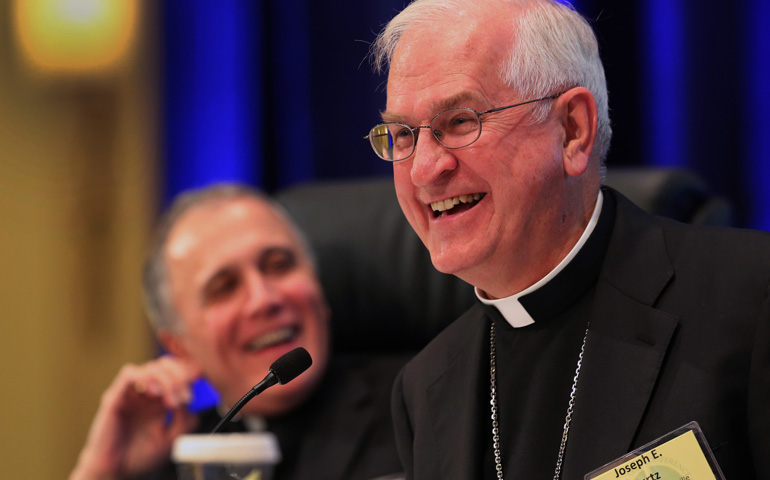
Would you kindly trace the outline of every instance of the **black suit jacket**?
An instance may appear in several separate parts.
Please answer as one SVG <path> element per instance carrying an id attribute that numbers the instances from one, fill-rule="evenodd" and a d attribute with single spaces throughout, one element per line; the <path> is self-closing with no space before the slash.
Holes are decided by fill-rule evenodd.
<path id="1" fill-rule="evenodd" d="M 394 377 L 408 359 L 407 355 L 383 355 L 347 354 L 334 357 L 318 391 L 299 409 L 281 418 L 268 420 L 268 429 L 276 434 L 284 457 L 275 474 L 275 480 L 364 480 L 402 472 L 395 445 L 389 405 L 389 395 Z M 169 462 L 150 474 L 142 475 L 141 479 L 174 480 L 178 478 L 174 465 Z M 202 413 L 197 433 L 209 433 L 221 418 L 213 409 Z M 235 421 L 228 424 L 224 432 L 246 432 L 243 422 Z"/>
<path id="2" fill-rule="evenodd" d="M 614 225 L 591 305 L 590 328 L 561 479 L 581 479 L 587 473 L 693 420 L 699 422 L 727 480 L 770 479 L 764 460 L 770 457 L 770 237 L 767 233 L 690 226 L 646 214 L 612 189 L 604 188 L 605 198 L 617 205 Z M 400 372 L 395 384 L 392 399 L 397 442 L 408 479 L 476 479 L 481 461 L 478 445 L 490 441 L 485 421 L 490 407 L 478 389 L 488 389 L 488 349 L 489 321 L 479 303 L 446 329 Z M 546 455 L 555 457 L 558 445 Z"/>

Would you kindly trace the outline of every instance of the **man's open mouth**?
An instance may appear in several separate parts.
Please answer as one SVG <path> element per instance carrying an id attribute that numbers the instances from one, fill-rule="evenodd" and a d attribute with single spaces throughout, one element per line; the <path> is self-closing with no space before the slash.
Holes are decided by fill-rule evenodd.
<path id="1" fill-rule="evenodd" d="M 250 351 L 257 351 L 291 341 L 297 334 L 299 330 L 295 327 L 287 327 L 262 335 L 246 346 L 246 349 Z"/>
<path id="2" fill-rule="evenodd" d="M 465 211 L 476 205 L 486 194 L 484 193 L 472 193 L 474 194 L 461 195 L 434 202 L 431 202 L 430 206 L 433 212 L 434 219 L 444 215 L 451 215 Z"/>

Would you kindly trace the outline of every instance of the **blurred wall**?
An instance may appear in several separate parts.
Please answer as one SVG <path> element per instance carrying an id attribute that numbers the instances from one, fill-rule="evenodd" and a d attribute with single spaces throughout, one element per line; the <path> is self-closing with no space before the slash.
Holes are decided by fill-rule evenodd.
<path id="1" fill-rule="evenodd" d="M 75 460 L 102 392 L 123 362 L 144 360 L 154 353 L 149 329 L 142 313 L 139 285 L 140 269 L 147 233 L 155 211 L 156 171 L 159 148 L 157 83 L 156 33 L 154 13 L 147 8 L 140 12 L 137 34 L 124 61 L 106 73 L 81 76 L 38 73 L 24 58 L 15 39 L 12 2 L 0 1 L 0 271 L 0 301 L 2 320 L 0 375 L 3 381 L 0 397 L 0 449 L 3 459 L 3 478 L 65 479 Z"/>

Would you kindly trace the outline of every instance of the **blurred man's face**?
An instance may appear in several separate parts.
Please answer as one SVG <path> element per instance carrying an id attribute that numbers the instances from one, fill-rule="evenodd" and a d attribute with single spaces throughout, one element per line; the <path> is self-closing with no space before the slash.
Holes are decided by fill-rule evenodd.
<path id="1" fill-rule="evenodd" d="M 394 163 L 394 181 L 399 202 L 408 220 L 430 252 L 435 267 L 442 272 L 454 274 L 494 296 L 501 297 L 520 291 L 539 279 L 569 251 L 554 247 L 563 232 L 565 201 L 563 193 L 566 177 L 562 165 L 562 136 L 552 115 L 545 123 L 533 125 L 528 114 L 530 105 L 482 116 L 481 138 L 468 147 L 452 150 L 442 147 L 427 130 L 421 129 L 414 154 L 406 160 Z M 492 11 L 475 18 L 464 17 L 442 24 L 420 25 L 407 30 L 399 42 L 391 64 L 387 89 L 387 107 L 382 118 L 414 126 L 427 125 L 437 113 L 452 107 L 471 107 L 479 112 L 532 99 L 522 98 L 500 79 L 500 70 L 510 44 L 511 8 L 504 16 Z M 448 201 L 455 206 L 443 212 L 435 211 L 431 203 Z"/>
<path id="2" fill-rule="evenodd" d="M 313 360 L 313 367 L 286 385 L 273 387 L 251 400 L 242 411 L 267 416 L 284 413 L 306 398 L 320 379 L 328 359 L 328 309 L 313 268 L 294 233 L 269 206 L 255 199 L 242 198 L 215 202 L 195 207 L 181 217 L 171 232 L 165 253 L 173 302 L 183 323 L 182 331 L 176 337 L 184 355 L 198 363 L 207 377 L 221 394 L 226 405 L 231 406 L 267 375 L 271 363 L 285 353 L 297 347 L 306 347 Z"/>

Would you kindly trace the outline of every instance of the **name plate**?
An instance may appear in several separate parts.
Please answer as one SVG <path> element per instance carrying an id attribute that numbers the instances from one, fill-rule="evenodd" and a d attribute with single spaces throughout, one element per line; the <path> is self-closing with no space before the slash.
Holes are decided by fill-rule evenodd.
<path id="1" fill-rule="evenodd" d="M 584 480 L 725 480 L 723 475 L 715 459 L 697 422 L 692 422 L 658 439 L 639 448 L 604 466 L 585 475 Z"/>

